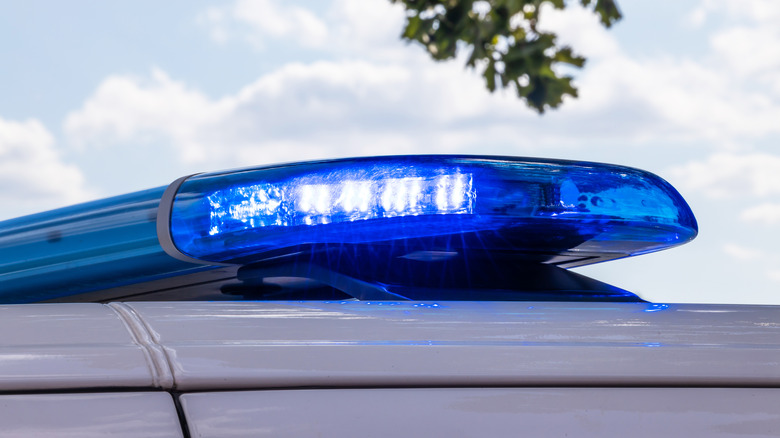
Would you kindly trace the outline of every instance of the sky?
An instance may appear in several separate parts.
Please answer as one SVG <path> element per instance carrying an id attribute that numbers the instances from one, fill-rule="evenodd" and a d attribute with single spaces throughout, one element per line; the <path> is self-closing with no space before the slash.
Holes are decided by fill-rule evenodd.
<path id="1" fill-rule="evenodd" d="M 0 220 L 166 184 L 190 173 L 302 160 L 367 155 L 435 153 L 482 154 L 574 159 L 628 165 L 656 173 L 674 185 L 689 202 L 699 222 L 700 234 L 692 243 L 666 251 L 577 269 L 582 273 L 632 291 L 651 301 L 764 304 L 780 304 L 780 99 L 780 2 L 774 0 L 620 0 L 624 19 L 607 31 L 593 13 L 574 5 L 563 12 L 544 9 L 542 27 L 559 33 L 559 39 L 589 59 L 584 69 L 573 72 L 580 98 L 566 100 L 561 108 L 539 116 L 518 100 L 510 89 L 489 94 L 477 72 L 464 68 L 464 58 L 436 64 L 421 47 L 400 41 L 404 10 L 386 0 L 337 0 L 315 1 L 248 0 L 90 1 L 0 0 L 0 206 Z"/>

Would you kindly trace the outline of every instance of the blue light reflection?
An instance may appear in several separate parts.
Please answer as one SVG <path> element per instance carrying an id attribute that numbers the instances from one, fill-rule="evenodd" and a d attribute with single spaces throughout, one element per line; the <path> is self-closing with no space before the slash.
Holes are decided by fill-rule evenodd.
<path id="1" fill-rule="evenodd" d="M 647 312 L 656 312 L 663 311 L 669 308 L 671 306 L 668 304 L 652 303 L 654 304 L 648 304 L 648 306 L 642 311 Z"/>

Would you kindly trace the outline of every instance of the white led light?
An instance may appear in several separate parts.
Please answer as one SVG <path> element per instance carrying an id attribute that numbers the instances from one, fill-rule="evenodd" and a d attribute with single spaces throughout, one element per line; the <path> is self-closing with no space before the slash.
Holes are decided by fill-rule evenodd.
<path id="1" fill-rule="evenodd" d="M 270 226 L 311 225 L 372 219 L 431 214 L 451 214 L 470 213 L 474 197 L 470 174 L 457 173 L 438 176 L 373 179 L 346 179 L 336 183 L 331 180 L 311 180 L 283 185 L 268 183 L 233 188 L 214 193 L 207 197 L 210 210 L 210 223 L 208 234 L 213 236 L 222 233 L 225 227 L 249 229 Z M 228 198 L 232 200 L 228 203 L 223 201 Z"/>
<path id="2" fill-rule="evenodd" d="M 463 175 L 458 174 L 453 177 L 452 187 L 450 191 L 450 198 L 451 204 L 454 209 L 460 209 L 463 204 L 466 192 L 465 191 L 465 184 Z"/>
<path id="3" fill-rule="evenodd" d="M 357 187 L 355 181 L 347 181 L 343 183 L 343 188 L 339 197 L 336 202 L 337 205 L 341 205 L 341 206 L 345 213 L 350 213 L 354 211 L 356 207 Z"/>
<path id="4" fill-rule="evenodd" d="M 410 185 L 409 196 L 409 208 L 416 213 L 420 213 L 417 211 L 422 191 L 421 182 L 419 178 L 411 179 Z"/>
<path id="5" fill-rule="evenodd" d="M 449 177 L 445 175 L 446 176 L 441 176 L 437 179 L 435 201 L 437 209 L 441 212 L 445 212 L 448 206 L 447 199 L 447 190 L 449 181 Z"/>
<path id="6" fill-rule="evenodd" d="M 407 202 L 407 191 L 406 182 L 402 179 L 396 181 L 396 188 L 395 195 L 394 210 L 399 214 L 404 212 Z"/>
<path id="7" fill-rule="evenodd" d="M 312 208 L 314 196 L 314 188 L 310 185 L 304 185 L 300 187 L 298 196 L 297 207 L 298 211 L 305 212 L 309 212 Z"/>
<path id="8" fill-rule="evenodd" d="M 325 185 L 314 185 L 315 196 L 314 207 L 318 214 L 324 214 L 329 213 L 331 195 L 330 197 L 331 186 Z"/>
<path id="9" fill-rule="evenodd" d="M 390 211 L 392 207 L 393 195 L 393 180 L 387 180 L 384 185 L 380 199 L 381 205 L 384 211 L 386 212 Z"/>
<path id="10" fill-rule="evenodd" d="M 358 206 L 358 209 L 362 212 L 368 212 L 372 196 L 372 184 L 369 182 L 362 182 L 358 184 L 357 194 L 357 198 L 356 202 Z"/>

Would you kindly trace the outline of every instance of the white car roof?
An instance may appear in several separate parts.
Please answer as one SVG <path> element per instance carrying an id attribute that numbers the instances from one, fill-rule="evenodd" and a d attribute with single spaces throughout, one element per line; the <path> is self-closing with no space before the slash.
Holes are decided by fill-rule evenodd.
<path id="1" fill-rule="evenodd" d="M 780 307 L 628 303 L 467 302 L 203 302 L 0 305 L 0 385 L 8 391 L 114 387 L 178 389 L 184 391 L 315 386 L 389 386 L 554 385 L 777 386 L 780 382 Z"/>

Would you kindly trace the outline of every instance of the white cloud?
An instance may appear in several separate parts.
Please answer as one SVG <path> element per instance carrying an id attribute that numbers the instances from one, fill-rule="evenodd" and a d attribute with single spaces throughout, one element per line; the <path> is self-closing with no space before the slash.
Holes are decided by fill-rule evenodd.
<path id="1" fill-rule="evenodd" d="M 658 131 L 649 138 L 685 140 L 690 143 L 705 141 L 713 148 L 724 150 L 749 150 L 753 143 L 780 135 L 780 58 L 780 28 L 776 25 L 780 17 L 780 2 L 757 0 L 704 0 L 692 12 L 692 20 L 702 24 L 711 16 L 716 29 L 710 32 L 710 50 L 697 57 L 676 57 L 668 55 L 638 55 L 614 49 L 607 36 L 603 36 L 604 55 L 595 56 L 585 70 L 580 81 L 583 100 L 591 98 L 587 94 L 599 94 L 593 100 L 608 106 L 620 101 L 633 103 L 636 107 L 633 112 L 626 112 L 624 119 L 640 114 L 643 109 L 663 121 L 654 127 Z M 567 26 L 560 30 L 565 35 Z M 575 38 L 575 48 L 580 45 Z"/>
<path id="2" fill-rule="evenodd" d="M 776 282 L 780 283 L 780 269 L 771 269 L 766 272 L 768 278 L 773 281 Z"/>
<path id="3" fill-rule="evenodd" d="M 774 22 L 772 26 L 739 26 L 728 28 L 715 34 L 711 38 L 711 44 L 716 52 L 734 72 L 744 76 L 751 76 L 754 81 L 756 76 L 774 72 L 775 74 L 780 68 L 780 50 L 777 49 L 780 44 L 780 27 Z"/>
<path id="4" fill-rule="evenodd" d="M 777 49 L 780 44 L 780 28 L 777 24 L 780 19 L 780 2 L 772 0 L 703 0 L 692 14 L 691 18 L 701 26 L 709 16 L 718 15 L 724 18 L 722 25 L 708 37 L 714 54 L 713 60 L 724 72 L 733 74 L 748 87 L 757 81 L 774 87 L 776 96 L 780 94 L 777 89 L 777 77 L 780 70 L 780 53 Z M 730 85 L 734 87 L 734 80 Z"/>
<path id="5" fill-rule="evenodd" d="M 421 47 L 407 47 L 407 43 L 402 42 L 400 38 L 405 18 L 403 6 L 396 4 L 391 4 L 386 0 L 334 0 L 326 15 L 329 28 L 332 29 L 331 38 L 328 42 L 327 49 L 349 57 L 354 57 L 358 56 L 363 59 L 408 61 L 413 55 L 422 55 L 417 58 L 430 62 Z"/>
<path id="6" fill-rule="evenodd" d="M 349 155 L 450 152 L 521 155 L 526 154 L 550 155 L 544 151 L 550 147 L 565 148 L 586 142 L 599 143 L 605 139 L 620 139 L 626 146 L 659 133 L 657 116 L 647 116 L 635 107 L 603 103 L 595 106 L 589 98 L 570 102 L 560 111 L 555 111 L 542 118 L 529 110 L 509 91 L 487 93 L 480 77 L 472 72 L 465 72 L 458 62 L 444 63 L 418 62 L 402 63 L 340 60 L 288 64 L 262 76 L 236 92 L 217 99 L 211 98 L 158 70 L 148 78 L 113 76 L 106 79 L 80 109 L 69 114 L 65 123 L 65 132 L 72 143 L 88 147 L 122 143 L 155 142 L 175 148 L 186 163 L 209 163 L 209 168 Z M 615 118 L 627 111 L 644 117 L 645 123 L 633 122 L 616 123 Z"/>
<path id="7" fill-rule="evenodd" d="M 780 260 L 775 253 L 773 247 L 768 250 L 757 249 L 735 244 L 725 244 L 722 248 L 724 252 L 733 259 L 744 264 L 748 264 L 757 270 L 756 274 L 762 273 L 770 280 L 774 282 L 780 282 L 780 270 L 777 266 Z M 770 295 L 764 298 L 768 304 L 777 304 L 776 299 Z"/>
<path id="8" fill-rule="evenodd" d="M 564 12 L 546 7 L 542 12 L 542 27 L 557 32 L 561 43 L 571 45 L 589 58 L 588 64 L 576 81 L 580 90 L 580 99 L 568 99 L 563 111 L 574 119 L 567 122 L 571 130 L 584 129 L 583 138 L 595 135 L 613 138 L 623 136 L 628 143 L 670 142 L 699 144 L 703 141 L 723 150 L 744 150 L 747 144 L 780 134 L 780 101 L 767 91 L 780 88 L 771 54 L 775 44 L 760 45 L 765 53 L 756 57 L 752 46 L 730 45 L 729 32 L 737 32 L 733 19 L 748 20 L 752 23 L 775 8 L 771 3 L 750 0 L 745 10 L 738 10 L 737 1 L 703 1 L 698 8 L 700 20 L 719 14 L 724 16 L 726 24 L 718 28 L 723 37 L 714 37 L 713 55 L 697 60 L 668 57 L 641 57 L 623 51 L 614 34 L 602 26 L 593 12 L 572 3 Z M 335 0 L 327 6 L 321 20 L 324 29 L 318 49 L 324 58 L 364 59 L 377 65 L 395 65 L 409 70 L 414 75 L 436 69 L 420 47 L 405 47 L 398 38 L 404 19 L 403 8 L 382 0 Z M 263 0 L 263 8 L 239 0 L 228 6 L 208 11 L 226 30 L 217 34 L 262 32 L 266 39 L 280 37 L 299 25 L 291 25 L 293 16 L 316 16 L 313 11 L 285 5 L 275 0 Z M 764 85 L 757 87 L 755 79 L 743 73 L 761 69 Z M 765 19 L 760 35 L 779 32 Z M 590 124 L 581 121 L 586 119 L 604 126 L 599 135 Z M 477 98 L 473 104 L 482 106 L 486 100 Z M 746 56 L 747 61 L 723 60 Z M 463 60 L 450 61 L 462 66 Z M 272 25 L 263 21 L 273 19 Z"/>
<path id="9" fill-rule="evenodd" d="M 236 0 L 227 5 L 207 8 L 199 14 L 197 21 L 206 28 L 213 40 L 222 44 L 232 41 L 244 41 L 259 49 L 268 49 L 274 46 L 287 47 L 294 51 L 299 47 L 316 50 L 325 56 L 337 54 L 353 58 L 379 60 L 386 62 L 392 59 L 409 61 L 411 51 L 399 38 L 403 25 L 405 14 L 402 6 L 383 0 L 333 0 L 324 4 L 324 13 L 278 0 Z M 421 48 L 417 48 L 420 55 L 425 54 Z"/>
<path id="10" fill-rule="evenodd" d="M 219 98 L 210 97 L 156 69 L 149 78 L 113 75 L 105 80 L 79 110 L 70 113 L 64 127 L 71 142 L 92 147 L 119 142 L 155 142 L 172 146 L 186 163 L 208 163 L 212 166 L 242 164 L 237 157 L 258 157 L 263 162 L 353 154 L 452 151 L 514 154 L 532 152 L 546 146 L 573 147 L 619 140 L 624 148 L 637 144 L 686 143 L 738 151 L 752 148 L 752 143 L 780 134 L 780 105 L 762 89 L 748 90 L 732 83 L 731 73 L 702 61 L 662 57 L 637 57 L 623 51 L 611 32 L 604 30 L 593 13 L 581 8 L 548 12 L 545 25 L 559 30 L 562 41 L 587 50 L 591 62 L 577 80 L 582 98 L 565 102 L 564 107 L 539 119 L 507 90 L 492 95 L 486 92 L 481 77 L 463 68 L 463 60 L 434 64 L 419 47 L 405 47 L 398 39 L 404 11 L 383 0 L 335 0 L 312 29 L 321 36 L 319 50 L 328 61 L 282 65 L 235 92 Z M 680 166 L 681 180 L 716 197 L 741 192 L 770 192 L 777 179 L 772 160 L 733 154 L 719 154 L 706 161 Z M 204 11 L 203 20 L 223 25 L 216 38 L 231 38 L 242 32 L 260 32 L 264 42 L 301 37 L 291 35 L 315 12 L 272 0 L 257 3 L 237 2 Z M 221 151 L 215 162 L 213 150 Z"/>
<path id="11" fill-rule="evenodd" d="M 742 261 L 752 261 L 759 260 L 765 257 L 765 253 L 758 249 L 745 247 L 740 245 L 734 244 L 725 244 L 722 249 L 728 255 L 735 259 Z"/>
<path id="12" fill-rule="evenodd" d="M 199 22 L 208 28 L 212 39 L 222 44 L 233 38 L 239 38 L 249 42 L 258 48 L 263 48 L 271 42 L 278 42 L 285 39 L 292 39 L 304 47 L 318 47 L 323 45 L 328 35 L 328 29 L 325 23 L 311 11 L 305 8 L 288 4 L 274 0 L 238 0 L 231 5 L 223 7 L 211 7 L 202 12 L 198 18 Z"/>
<path id="13" fill-rule="evenodd" d="M 92 195 L 84 188 L 84 179 L 81 172 L 76 166 L 63 163 L 55 148 L 53 137 L 39 121 L 32 119 L 21 122 L 0 119 L 0 204 L 4 206 L 0 215 L 5 218 L 33 212 L 38 210 L 58 207 L 86 200 Z"/>
<path id="14" fill-rule="evenodd" d="M 713 13 L 724 13 L 733 18 L 744 19 L 760 23 L 776 23 L 780 18 L 780 4 L 775 0 L 701 0 L 698 6 L 693 10 L 692 14 L 702 23 Z"/>
<path id="15" fill-rule="evenodd" d="M 551 31 L 557 34 L 559 44 L 571 46 L 578 52 L 590 60 L 619 55 L 619 45 L 612 35 L 601 24 L 597 15 L 590 10 L 582 7 L 574 3 L 570 3 L 565 10 L 559 10 L 545 3 L 540 11 L 541 21 L 539 25 L 541 29 Z"/>
<path id="16" fill-rule="evenodd" d="M 672 168 L 670 172 L 683 188 L 702 192 L 709 197 L 717 199 L 730 198 L 762 197 L 780 194 L 780 155 L 761 153 L 744 154 L 721 153 L 710 156 L 707 160 L 690 162 L 684 165 Z"/>
<path id="17" fill-rule="evenodd" d="M 743 149 L 751 142 L 780 134 L 780 101 L 769 96 L 765 87 L 756 89 L 754 84 L 747 85 L 733 81 L 729 74 L 710 65 L 690 60 L 669 58 L 633 58 L 627 55 L 617 54 L 599 60 L 587 66 L 578 82 L 581 90 L 582 111 L 608 111 L 622 104 L 622 110 L 615 118 L 615 124 L 635 123 L 645 130 L 650 141 L 684 140 L 693 144 L 704 140 L 712 147 L 726 150 Z"/>
<path id="18" fill-rule="evenodd" d="M 198 91 L 190 89 L 184 84 L 171 79 L 159 69 L 155 69 L 149 80 L 128 76 L 110 76 L 99 85 L 96 91 L 80 110 L 70 113 L 64 123 L 65 132 L 70 141 L 79 146 L 101 147 L 119 142 L 162 140 L 175 146 L 181 153 L 182 159 L 187 163 L 206 159 L 205 150 L 216 134 L 211 132 L 229 111 L 224 102 L 211 101 Z"/>
<path id="19" fill-rule="evenodd" d="M 211 7 L 201 12 L 197 18 L 197 22 L 208 29 L 209 34 L 212 39 L 218 43 L 223 44 L 227 43 L 231 38 L 231 33 L 229 27 L 229 17 L 227 13 L 223 8 Z"/>
<path id="20" fill-rule="evenodd" d="M 518 107 L 516 102 L 491 101 L 478 79 L 463 81 L 461 69 L 451 64 L 419 72 L 403 66 L 344 61 L 307 64 L 289 64 L 256 80 L 234 94 L 213 100 L 156 69 L 149 79 L 126 76 L 113 76 L 106 79 L 80 109 L 69 114 L 64 124 L 65 132 L 72 143 L 88 148 L 121 143 L 155 142 L 176 148 L 184 162 L 237 165 L 237 157 L 256 156 L 263 162 L 335 156 L 435 151 L 442 147 L 458 148 L 458 144 L 436 144 L 443 131 L 458 132 L 458 122 L 483 117 L 488 105 Z"/>
<path id="21" fill-rule="evenodd" d="M 691 11 L 686 18 L 687 23 L 695 28 L 698 28 L 702 26 L 706 20 L 708 12 L 706 8 L 700 5 Z"/>
<path id="22" fill-rule="evenodd" d="M 776 203 L 764 203 L 748 209 L 742 212 L 740 219 L 746 222 L 755 223 L 759 223 L 767 225 L 772 225 L 780 223 L 780 204 Z"/>
<path id="23" fill-rule="evenodd" d="M 573 110 L 587 112 L 602 111 L 612 116 L 615 125 L 630 123 L 637 127 L 633 137 L 653 141 L 681 141 L 694 144 L 705 141 L 713 147 L 725 150 L 745 150 L 750 143 L 780 134 L 780 93 L 766 92 L 780 88 L 780 50 L 780 27 L 768 19 L 756 27 L 754 20 L 769 9 L 780 12 L 779 3 L 751 2 L 744 17 L 754 27 L 737 27 L 728 11 L 742 4 L 704 1 L 694 14 L 700 22 L 707 15 L 722 14 L 725 24 L 712 36 L 712 53 L 697 59 L 663 56 L 642 56 L 623 51 L 612 33 L 602 27 L 593 12 L 571 5 L 565 11 L 549 10 L 543 18 L 544 26 L 558 33 L 560 40 L 587 55 L 588 63 L 578 79 L 580 98 L 577 104 L 569 104 Z"/>

